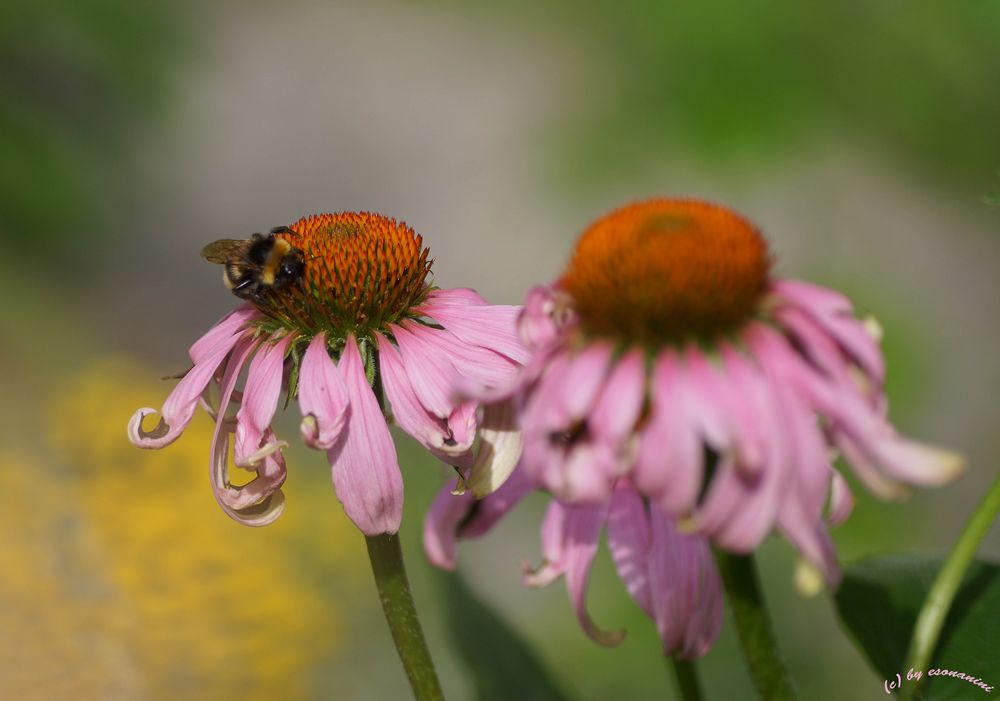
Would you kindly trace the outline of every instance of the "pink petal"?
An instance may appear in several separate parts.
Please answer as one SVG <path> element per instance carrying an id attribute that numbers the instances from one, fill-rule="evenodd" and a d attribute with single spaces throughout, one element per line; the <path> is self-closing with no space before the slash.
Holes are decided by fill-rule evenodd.
<path id="1" fill-rule="evenodd" d="M 645 506 L 640 496 L 629 486 L 622 482 L 614 492 L 608 514 L 607 531 L 608 546 L 619 575 L 631 596 L 651 618 L 654 614 L 649 578 L 648 561 L 652 536 Z"/>
<path id="2" fill-rule="evenodd" d="M 347 389 L 336 366 L 330 357 L 327 348 L 325 334 L 321 333 L 315 336 L 308 346 L 301 363 L 298 381 L 298 402 L 304 418 L 301 424 L 301 432 L 304 440 L 310 448 L 327 450 L 335 444 L 346 422 L 349 405 Z"/>
<path id="3" fill-rule="evenodd" d="M 476 291 L 470 288 L 433 289 L 428 295 L 424 304 L 438 306 L 482 306 L 487 305 L 486 300 L 479 295 Z"/>
<path id="4" fill-rule="evenodd" d="M 679 533 L 668 515 L 654 507 L 650 512 L 652 537 L 648 565 L 654 617 L 667 654 L 673 653 L 684 659 L 692 659 L 703 655 L 712 647 L 721 629 L 722 615 L 721 586 L 711 553 L 704 539 Z"/>
<path id="5" fill-rule="evenodd" d="M 471 442 L 459 444 L 454 438 L 445 421 L 428 412 L 416 397 L 407 375 L 399 352 L 385 336 L 377 335 L 376 340 L 378 345 L 380 368 L 384 390 L 391 407 L 393 416 L 399 427 L 444 461 L 449 462 L 469 449 Z"/>
<path id="6" fill-rule="evenodd" d="M 262 443 L 262 438 L 270 426 L 276 409 L 282 385 L 285 355 L 292 337 L 287 335 L 273 344 L 264 341 L 250 364 L 241 407 L 236 416 L 237 423 L 235 437 L 235 460 L 237 465 L 246 466 L 256 464 L 258 452 L 266 447 Z"/>
<path id="7" fill-rule="evenodd" d="M 515 469 L 506 481 L 494 492 L 476 502 L 469 518 L 461 526 L 459 535 L 464 538 L 475 538 L 483 535 L 491 530 L 495 524 L 520 502 L 526 496 L 538 488 L 523 470 Z"/>
<path id="8" fill-rule="evenodd" d="M 154 413 L 156 409 L 145 407 L 135 412 L 128 425 L 128 435 L 131 442 L 138 447 L 146 449 L 158 449 L 170 444 L 178 438 L 190 421 L 201 396 L 215 375 L 219 367 L 245 334 L 229 335 L 219 335 L 210 330 L 206 336 L 212 336 L 213 343 L 200 346 L 196 355 L 200 360 L 185 374 L 163 404 L 161 417 L 156 427 L 149 431 L 142 429 L 143 418 Z"/>
<path id="9" fill-rule="evenodd" d="M 506 388 L 515 380 L 519 372 L 519 367 L 514 361 L 490 349 L 470 345 L 462 341 L 447 330 L 437 329 L 405 320 L 402 325 L 431 352 L 439 354 L 453 364 L 459 375 L 469 381 L 461 385 L 456 381 L 450 389 L 452 395 L 456 393 L 455 388 L 460 387 L 466 396 L 477 396 L 485 391 L 496 388 Z"/>
<path id="10" fill-rule="evenodd" d="M 853 309 L 849 300 L 842 295 L 829 289 L 794 280 L 781 280 L 773 284 L 774 293 L 786 299 L 809 315 L 870 375 L 877 386 L 881 386 L 884 380 L 885 370 L 883 357 L 877 342 L 865 328 L 862 323 L 853 317 Z"/>
<path id="11" fill-rule="evenodd" d="M 645 388 L 645 366 L 642 352 L 634 348 L 621 357 L 614 365 L 600 393 L 589 420 L 593 432 L 616 447 L 633 433 L 642 408 Z"/>
<path id="12" fill-rule="evenodd" d="M 194 364 L 197 364 L 213 353 L 218 344 L 226 345 L 228 340 L 233 336 L 240 335 L 250 321 L 263 317 L 251 304 L 245 304 L 225 316 L 191 346 L 189 350 L 189 356 Z"/>
<path id="13" fill-rule="evenodd" d="M 403 496 L 403 485 L 394 445 L 377 400 L 368 382 L 357 342 L 353 336 L 348 335 L 338 368 L 346 385 L 350 402 L 350 409 L 347 428 L 338 444 L 328 451 L 336 493 L 348 516 L 366 536 L 397 532 L 401 521 Z"/>
<path id="14" fill-rule="evenodd" d="M 827 288 L 803 281 L 792 279 L 781 279 L 773 282 L 771 288 L 772 293 L 791 301 L 819 316 L 828 316 L 838 314 L 852 314 L 853 306 L 848 298 L 840 293 Z"/>
<path id="15" fill-rule="evenodd" d="M 457 478 L 438 492 L 425 518 L 423 533 L 423 542 L 425 554 L 430 562 L 441 569 L 450 570 L 454 569 L 457 546 L 457 534 L 460 524 L 468 515 L 475 503 L 475 499 L 471 492 L 467 491 L 461 494 L 454 494 L 453 490 L 457 487 Z"/>
<path id="16" fill-rule="evenodd" d="M 524 308 L 518 323 L 518 329 L 521 340 L 530 349 L 538 349 L 555 342 L 559 337 L 564 327 L 571 322 L 571 316 L 568 310 L 569 306 L 564 294 L 548 286 L 536 286 L 529 291 L 526 297 Z"/>
<path id="17" fill-rule="evenodd" d="M 437 322 L 452 334 L 466 344 L 493 350 L 521 364 L 527 361 L 529 355 L 527 350 L 519 341 L 517 330 L 517 321 L 522 309 L 516 306 L 497 305 L 475 306 L 460 306 L 452 304 L 437 304 L 430 300 L 417 310 Z"/>
<path id="18" fill-rule="evenodd" d="M 532 575 L 526 576 L 526 583 L 536 585 L 561 574 L 565 574 L 567 588 L 579 622 L 587 635 L 600 644 L 611 646 L 619 644 L 625 635 L 623 631 L 608 632 L 600 629 L 592 622 L 586 609 L 586 594 L 590 571 L 597 547 L 607 508 L 603 506 L 566 506 L 554 500 L 550 504 L 543 526 L 543 545 L 547 562 L 539 577 Z"/>
<path id="19" fill-rule="evenodd" d="M 391 329 L 399 348 L 405 371 L 415 394 L 423 406 L 431 413 L 442 419 L 448 418 L 457 403 L 455 389 L 458 377 L 457 370 L 449 360 L 425 342 L 423 338 L 400 326 L 394 325 Z"/>
<path id="20" fill-rule="evenodd" d="M 534 486 L 521 470 L 516 472 L 495 492 L 477 501 L 469 490 L 456 495 L 457 479 L 438 492 L 424 522 L 424 548 L 428 558 L 434 565 L 449 570 L 454 567 L 456 550 L 456 538 L 476 538 L 485 534 L 511 509 L 533 490 Z"/>
<path id="21" fill-rule="evenodd" d="M 682 370 L 672 350 L 662 351 L 655 363 L 651 385 L 652 412 L 647 424 L 641 433 L 637 456 L 631 479 L 640 492 L 649 496 L 671 513 L 686 514 L 693 509 L 701 487 L 703 467 L 703 455 L 702 444 L 688 408 L 689 400 Z"/>
<path id="22" fill-rule="evenodd" d="M 598 393 L 603 384 L 613 348 L 610 343 L 597 342 L 590 344 L 573 357 L 566 372 L 561 393 L 561 401 L 566 415 L 571 421 L 580 420 L 588 416 Z"/>

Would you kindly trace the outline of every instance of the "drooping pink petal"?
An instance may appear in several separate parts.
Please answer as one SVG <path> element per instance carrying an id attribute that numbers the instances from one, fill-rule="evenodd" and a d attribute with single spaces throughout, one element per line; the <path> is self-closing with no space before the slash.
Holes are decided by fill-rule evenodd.
<path id="1" fill-rule="evenodd" d="M 642 493 L 652 496 L 668 512 L 680 515 L 688 513 L 693 509 L 701 486 L 704 458 L 701 440 L 688 407 L 688 394 L 682 370 L 673 351 L 664 349 L 656 359 L 651 382 L 652 413 L 640 436 L 638 452 L 631 476 L 633 483 Z"/>
<path id="2" fill-rule="evenodd" d="M 619 575 L 631 596 L 650 617 L 654 617 L 654 611 L 650 587 L 648 563 L 652 538 L 649 520 L 645 505 L 636 491 L 622 481 L 613 494 L 608 515 L 607 528 L 607 540 L 609 549 Z"/>
<path id="3" fill-rule="evenodd" d="M 448 288 L 446 289 L 438 289 L 432 290 L 428 295 L 424 305 L 447 306 L 482 306 L 487 305 L 486 300 L 474 290 L 470 288 Z"/>
<path id="4" fill-rule="evenodd" d="M 721 629 L 722 607 L 721 587 L 715 565 L 707 543 L 704 539 L 678 532 L 670 517 L 654 506 L 650 510 L 651 540 L 648 562 L 650 589 L 655 621 L 667 654 L 675 654 L 683 659 L 692 659 L 704 655 L 713 645 Z"/>
<path id="5" fill-rule="evenodd" d="M 771 292 L 821 316 L 829 316 L 839 314 L 852 314 L 853 306 L 848 298 L 844 295 L 831 289 L 796 279 L 781 279 L 771 282 Z"/>
<path id="6" fill-rule="evenodd" d="M 454 569 L 457 546 L 457 535 L 461 522 L 466 519 L 475 502 L 475 496 L 469 491 L 459 494 L 454 493 L 457 482 L 457 478 L 438 492 L 425 518 L 423 532 L 423 543 L 425 554 L 430 562 L 441 569 L 450 570 Z"/>
<path id="7" fill-rule="evenodd" d="M 519 306 L 497 305 L 487 305 L 479 306 L 436 303 L 434 299 L 430 300 L 417 310 L 437 322 L 453 335 L 466 344 L 493 350 L 521 364 L 527 361 L 529 354 L 519 340 L 517 330 L 517 320 L 522 310 Z"/>
<path id="8" fill-rule="evenodd" d="M 395 421 L 401 428 L 442 460 L 451 464 L 470 449 L 471 441 L 459 443 L 444 420 L 428 412 L 416 397 L 407 375 L 399 352 L 391 342 L 383 336 L 377 335 L 376 339 L 378 348 L 383 387 L 390 404 Z"/>
<path id="9" fill-rule="evenodd" d="M 309 447 L 326 451 L 335 444 L 346 422 L 349 403 L 346 386 L 337 368 L 328 353 L 325 334 L 321 333 L 315 336 L 308 346 L 301 363 L 298 381 L 298 401 L 303 417 L 301 432 L 304 440 Z"/>
<path id="10" fill-rule="evenodd" d="M 756 325 L 747 336 L 748 343 L 761 363 L 766 365 L 769 376 L 792 386 L 809 406 L 828 417 L 833 422 L 834 438 L 847 453 L 853 451 L 858 461 L 858 475 L 876 488 L 880 482 L 901 481 L 924 486 L 936 486 L 948 482 L 964 469 L 964 461 L 958 454 L 926 446 L 899 437 L 877 408 L 872 406 L 864 399 L 855 385 L 838 385 L 810 370 L 777 333 L 762 325 Z M 883 472 L 883 480 L 871 479 L 864 469 L 869 462 Z"/>
<path id="11" fill-rule="evenodd" d="M 853 315 L 852 305 L 846 297 L 829 289 L 796 280 L 779 280 L 772 284 L 773 292 L 791 303 L 812 317 L 869 375 L 878 387 L 884 382 L 885 371 L 884 359 L 879 349 L 877 341 Z"/>
<path id="12" fill-rule="evenodd" d="M 580 420 L 588 416 L 600 389 L 603 385 L 613 349 L 610 343 L 596 342 L 590 344 L 573 356 L 564 378 L 560 394 L 563 410 L 570 421 Z"/>
<path id="13" fill-rule="evenodd" d="M 240 335 L 249 322 L 261 318 L 262 314 L 249 304 L 244 304 L 226 315 L 192 345 L 189 350 L 189 356 L 194 364 L 198 364 L 214 351 L 219 344 L 225 345 L 232 336 Z"/>
<path id="14" fill-rule="evenodd" d="M 261 450 L 266 448 L 262 440 L 270 425 L 276 410 L 282 384 L 285 355 L 291 340 L 291 336 L 286 335 L 275 343 L 264 342 L 250 363 L 242 404 L 236 416 L 237 420 L 234 451 L 236 464 L 242 466 L 255 465 Z"/>
<path id="15" fill-rule="evenodd" d="M 458 402 L 455 390 L 458 373 L 452 362 L 427 344 L 410 330 L 394 324 L 391 329 L 399 348 L 405 371 L 415 395 L 424 407 L 438 418 L 446 419 L 450 414 Z"/>
<path id="16" fill-rule="evenodd" d="M 644 360 L 640 350 L 632 349 L 616 361 L 603 387 L 591 413 L 590 423 L 594 434 L 607 443 L 616 448 L 633 432 L 642 409 L 645 387 L 645 373 Z"/>
<path id="17" fill-rule="evenodd" d="M 456 538 L 477 538 L 490 531 L 499 520 L 533 490 L 534 486 L 522 471 L 515 471 L 507 481 L 495 492 L 477 501 L 470 490 L 456 495 L 457 479 L 452 481 L 439 491 L 425 519 L 424 528 L 424 549 L 431 563 L 444 569 L 453 569 L 456 549 Z"/>
<path id="18" fill-rule="evenodd" d="M 542 538 L 546 561 L 541 569 L 526 574 L 525 582 L 532 586 L 544 585 L 560 575 L 565 575 L 568 592 L 579 622 L 587 635 L 600 644 L 610 646 L 620 643 L 624 635 L 623 631 L 605 631 L 596 626 L 590 618 L 586 608 L 586 594 L 592 562 L 597 550 L 600 534 L 606 516 L 607 506 L 569 506 L 553 500 L 550 504 L 543 523 Z"/>
<path id="19" fill-rule="evenodd" d="M 353 336 L 348 335 L 338 368 L 347 388 L 350 404 L 349 416 L 346 430 L 336 445 L 327 452 L 337 495 L 349 517 L 366 536 L 397 532 L 401 521 L 403 497 L 403 485 L 395 449 L 387 424 L 365 374 L 365 368 L 357 342 Z"/>
<path id="20" fill-rule="evenodd" d="M 478 498 L 496 491 L 506 482 L 520 459 L 523 445 L 522 436 L 518 426 L 513 401 L 509 400 L 495 404 L 486 405 L 483 410 L 483 419 L 479 426 L 480 444 L 468 476 L 467 485 Z"/>
<path id="21" fill-rule="evenodd" d="M 522 469 L 515 469 L 506 481 L 493 492 L 475 503 L 473 510 L 469 517 L 461 526 L 459 533 L 462 538 L 475 538 L 483 535 L 491 530 L 497 522 L 519 503 L 524 498 L 538 487 Z"/>
<path id="22" fill-rule="evenodd" d="M 148 449 L 158 449 L 170 444 L 178 438 L 190 421 L 201 397 L 222 363 L 245 334 L 220 335 L 210 331 L 206 336 L 212 335 L 213 343 L 200 346 L 196 354 L 200 361 L 182 378 L 163 404 L 160 420 L 152 430 L 147 431 L 142 428 L 143 419 L 157 410 L 147 407 L 139 409 L 132 417 L 128 426 L 128 435 L 131 442 L 138 447 Z"/>
<path id="23" fill-rule="evenodd" d="M 429 352 L 436 353 L 448 359 L 457 371 L 458 375 L 468 381 L 464 383 L 454 382 L 460 393 L 469 396 L 479 396 L 492 389 L 509 387 L 518 375 L 519 367 L 513 360 L 491 349 L 467 344 L 446 329 L 436 329 L 410 321 L 405 321 L 400 325 L 410 332 Z"/>

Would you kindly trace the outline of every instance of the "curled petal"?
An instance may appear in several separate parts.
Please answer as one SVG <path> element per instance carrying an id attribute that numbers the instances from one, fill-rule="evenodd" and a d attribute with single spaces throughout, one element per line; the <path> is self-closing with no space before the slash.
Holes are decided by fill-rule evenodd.
<path id="1" fill-rule="evenodd" d="M 337 495 L 347 514 L 364 534 L 373 535 L 398 532 L 402 514 L 403 486 L 394 444 L 376 398 L 368 382 L 357 342 L 353 336 L 348 336 L 338 368 L 347 388 L 350 404 L 349 417 L 346 430 L 336 445 L 327 452 Z"/>
<path id="2" fill-rule="evenodd" d="M 213 489 L 216 499 L 226 514 L 241 524 L 254 527 L 264 526 L 274 522 L 283 512 L 286 498 L 280 488 L 285 476 L 285 465 L 281 452 L 274 453 L 266 459 L 268 475 L 264 478 L 259 477 L 243 487 L 233 487 L 228 481 L 229 441 L 230 431 L 226 430 L 213 439 L 211 465 Z"/>
<path id="3" fill-rule="evenodd" d="M 247 336 L 240 340 L 233 352 L 222 377 L 220 391 L 220 402 L 210 452 L 210 478 L 215 498 L 225 513 L 242 524 L 252 526 L 262 526 L 271 523 L 280 516 L 284 508 L 284 496 L 279 489 L 284 480 L 285 466 L 280 450 L 275 450 L 262 457 L 264 461 L 262 466 L 258 461 L 258 484 L 252 487 L 246 485 L 241 488 L 233 487 L 229 480 L 229 436 L 235 429 L 235 422 L 226 418 L 226 410 L 233 396 L 236 383 L 243 367 L 256 345 L 252 337 Z M 269 429 L 267 437 L 276 447 L 279 443 Z"/>
<path id="4" fill-rule="evenodd" d="M 544 585 L 561 575 L 565 575 L 567 588 L 579 622 L 589 637 L 600 644 L 610 646 L 619 644 L 624 636 L 624 631 L 604 631 L 594 624 L 586 609 L 586 593 L 590 572 L 606 513 L 606 506 L 569 506 L 554 500 L 550 504 L 543 524 L 542 537 L 546 563 L 538 571 L 526 573 L 525 582 L 533 586 Z"/>
<path id="5" fill-rule="evenodd" d="M 521 340 L 530 349 L 538 349 L 557 341 L 560 335 L 561 329 L 571 322 L 572 316 L 569 305 L 564 294 L 548 286 L 536 286 L 529 291 L 526 297 L 524 308 L 518 322 L 518 328 Z"/>
<path id="6" fill-rule="evenodd" d="M 315 336 L 308 346 L 301 364 L 298 383 L 298 400 L 303 416 L 301 431 L 305 442 L 311 448 L 327 450 L 335 444 L 346 422 L 349 403 L 347 389 L 336 366 L 328 354 L 325 335 L 321 333 Z"/>
<path id="7" fill-rule="evenodd" d="M 265 444 L 264 437 L 269 428 L 276 410 L 282 384 L 285 354 L 292 338 L 286 335 L 274 344 L 264 343 L 250 363 L 242 404 L 236 416 L 237 423 L 235 437 L 235 456 L 236 464 L 242 466 L 254 466 L 254 457 Z"/>
<path id="8" fill-rule="evenodd" d="M 162 448 L 176 440 L 190 421 L 202 395 L 220 366 L 244 335 L 227 335 L 222 337 L 213 336 L 213 344 L 200 347 L 197 356 L 200 360 L 179 382 L 164 403 L 158 424 L 149 432 L 142 428 L 143 419 L 156 411 L 151 408 L 141 408 L 132 417 L 128 426 L 128 435 L 131 442 L 138 447 L 149 449 Z"/>
<path id="9" fill-rule="evenodd" d="M 522 448 L 522 435 L 517 425 L 514 403 L 511 400 L 495 404 L 485 405 L 483 412 L 483 418 L 479 428 L 480 442 L 467 482 L 468 486 L 477 497 L 481 497 L 497 490 L 510 476 L 519 460 Z"/>

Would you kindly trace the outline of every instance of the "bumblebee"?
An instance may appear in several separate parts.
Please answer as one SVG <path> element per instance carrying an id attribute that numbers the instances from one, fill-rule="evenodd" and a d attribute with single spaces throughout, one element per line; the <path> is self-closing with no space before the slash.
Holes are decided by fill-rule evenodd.
<path id="1" fill-rule="evenodd" d="M 300 283 L 304 273 L 304 262 L 302 251 L 283 238 L 277 238 L 277 234 L 297 234 L 287 227 L 276 227 L 267 235 L 256 233 L 247 240 L 223 239 L 212 242 L 202 249 L 201 254 L 207 261 L 224 265 L 223 278 L 226 285 L 236 296 L 245 299 L 259 301 L 265 292 Z"/>

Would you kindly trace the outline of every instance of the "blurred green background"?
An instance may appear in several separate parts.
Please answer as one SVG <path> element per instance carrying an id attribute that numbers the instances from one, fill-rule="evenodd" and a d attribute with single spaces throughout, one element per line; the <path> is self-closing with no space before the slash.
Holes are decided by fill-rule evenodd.
<path id="1" fill-rule="evenodd" d="M 171 385 L 156 379 L 184 369 L 188 345 L 235 303 L 197 251 L 213 238 L 248 235 L 313 212 L 371 208 L 404 219 L 426 238 L 441 286 L 474 286 L 495 302 L 517 303 L 529 285 L 555 277 L 576 235 L 592 218 L 625 201 L 654 194 L 695 195 L 729 204 L 755 220 L 771 238 L 780 273 L 842 288 L 884 324 L 893 416 L 903 431 L 962 450 L 969 458 L 968 474 L 948 488 L 888 506 L 862 496 L 852 519 L 834 533 L 844 562 L 885 551 L 945 552 L 995 471 L 999 448 L 1000 330 L 995 321 L 1000 291 L 1000 3 L 985 0 L 949 2 L 598 2 L 421 3 L 185 2 L 105 0 L 7 0 L 0 8 L 0 228 L 8 255 L 0 288 L 3 377 L 0 534 L 0 698 L 404 699 L 407 690 L 372 590 L 362 539 L 340 513 L 322 456 L 298 447 L 289 450 L 288 512 L 272 527 L 251 531 L 228 520 L 214 503 L 207 481 L 209 421 L 200 415 L 180 441 L 163 452 L 139 452 L 125 441 L 125 424 L 136 407 L 160 405 Z M 459 568 L 471 589 L 537 653 L 555 688 L 572 699 L 670 698 L 672 687 L 651 623 L 638 613 L 603 555 L 590 592 L 597 623 L 630 630 L 625 644 L 609 652 L 579 632 L 561 583 L 538 592 L 520 587 L 520 562 L 540 558 L 537 531 L 542 502 L 534 501 L 482 542 L 463 546 Z M 881 698 L 883 680 L 846 641 L 825 595 L 803 600 L 792 587 L 794 554 L 774 538 L 763 548 L 761 563 L 781 642 L 803 699 Z M 430 571 L 418 548 L 422 514 L 445 473 L 400 436 L 407 490 L 403 537 L 419 605 L 450 699 L 475 698 L 482 658 L 455 582 Z M 700 666 L 710 698 L 746 698 L 751 690 L 728 621 L 721 640 Z M 996 533 L 984 552 L 1000 557 Z M 278 425 L 294 437 L 294 416 Z"/>

